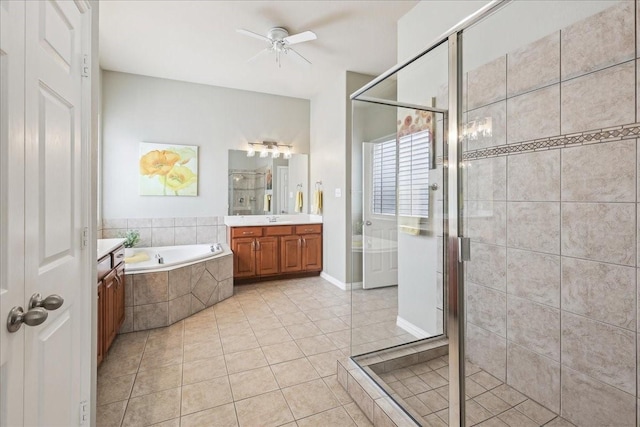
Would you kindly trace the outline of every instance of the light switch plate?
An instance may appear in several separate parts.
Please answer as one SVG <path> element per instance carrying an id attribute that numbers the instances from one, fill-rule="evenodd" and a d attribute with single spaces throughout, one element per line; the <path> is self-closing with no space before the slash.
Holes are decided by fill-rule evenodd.
<path id="1" fill-rule="evenodd" d="M 340 188 L 336 188 L 335 191 L 335 197 L 339 198 L 340 196 L 341 198 L 341 190 Z"/>

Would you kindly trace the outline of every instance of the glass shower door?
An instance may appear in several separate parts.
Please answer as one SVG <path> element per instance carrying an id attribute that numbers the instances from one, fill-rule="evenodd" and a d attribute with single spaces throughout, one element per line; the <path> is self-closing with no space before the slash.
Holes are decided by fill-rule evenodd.
<path id="1" fill-rule="evenodd" d="M 637 178 L 638 174 L 636 100 L 636 1 L 550 1 L 546 2 L 513 2 L 462 32 L 463 93 L 462 154 L 463 234 L 471 239 L 471 260 L 465 263 L 464 290 L 465 294 L 466 426 L 490 421 L 495 425 L 525 425 L 636 426 L 637 389 Z"/>
<path id="2" fill-rule="evenodd" d="M 352 293 L 351 354 L 355 362 L 395 400 L 417 422 L 424 424 L 438 420 L 437 411 L 448 410 L 448 368 L 444 292 L 445 269 L 446 173 L 446 125 L 448 97 L 448 44 L 443 43 L 371 87 L 352 96 L 352 148 L 351 155 L 352 207 Z M 424 79 L 425 72 L 430 74 L 431 79 Z"/>

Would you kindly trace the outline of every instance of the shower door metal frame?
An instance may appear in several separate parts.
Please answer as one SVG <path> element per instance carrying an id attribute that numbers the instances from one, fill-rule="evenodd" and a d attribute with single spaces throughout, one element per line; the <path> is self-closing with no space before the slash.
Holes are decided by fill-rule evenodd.
<path id="1" fill-rule="evenodd" d="M 449 131 L 444 137 L 443 153 L 445 153 L 443 165 L 446 169 L 443 192 L 449 196 L 445 207 L 444 246 L 446 268 L 444 268 L 445 296 L 447 311 L 444 324 L 449 348 L 449 426 L 460 427 L 465 425 L 465 347 L 464 262 L 460 253 L 463 236 L 463 217 L 462 212 L 463 200 L 462 173 L 462 74 L 462 47 L 463 31 L 512 2 L 514 0 L 494 0 L 463 20 L 439 37 L 424 50 L 409 60 L 388 70 L 351 95 L 351 99 L 404 107 L 403 103 L 361 96 L 366 92 L 444 43 L 448 43 L 448 110 L 437 109 L 437 112 L 444 113 L 445 127 Z"/>

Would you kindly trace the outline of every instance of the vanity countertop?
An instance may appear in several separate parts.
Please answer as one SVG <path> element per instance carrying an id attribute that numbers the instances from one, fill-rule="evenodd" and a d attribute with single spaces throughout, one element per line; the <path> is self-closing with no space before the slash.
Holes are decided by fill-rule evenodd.
<path id="1" fill-rule="evenodd" d="M 125 242 L 125 238 L 111 238 L 107 239 L 97 239 L 97 258 L 98 260 L 108 254 L 112 251 L 117 248 Z"/>
<path id="2" fill-rule="evenodd" d="M 322 224 L 322 216 L 318 215 L 313 215 L 302 214 L 298 215 L 275 215 L 276 221 L 271 223 L 268 218 L 273 218 L 273 216 L 264 216 L 260 215 L 248 216 L 226 216 L 225 219 L 224 224 L 229 227 L 256 226 L 267 226 L 290 225 L 318 224 Z"/>

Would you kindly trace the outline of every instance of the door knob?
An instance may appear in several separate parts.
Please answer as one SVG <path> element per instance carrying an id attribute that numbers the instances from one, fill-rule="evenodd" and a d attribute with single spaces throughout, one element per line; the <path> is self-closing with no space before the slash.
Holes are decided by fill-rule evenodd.
<path id="1" fill-rule="evenodd" d="M 367 221 L 366 220 L 365 225 L 369 226 L 372 225 L 372 222 L 370 221 Z"/>
<path id="2" fill-rule="evenodd" d="M 50 311 L 56 310 L 62 306 L 64 302 L 64 299 L 58 295 L 54 294 L 50 295 L 43 300 L 40 293 L 34 293 L 30 299 L 28 306 L 29 310 L 39 307 L 44 309 Z"/>
<path id="3" fill-rule="evenodd" d="M 29 326 L 36 326 L 41 324 L 48 318 L 48 313 L 45 309 L 40 307 L 31 309 L 25 313 L 22 307 L 15 306 L 10 310 L 7 322 L 7 328 L 10 333 L 18 331 L 23 323 Z"/>

